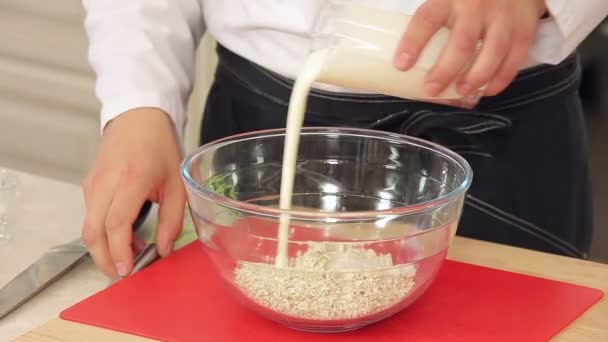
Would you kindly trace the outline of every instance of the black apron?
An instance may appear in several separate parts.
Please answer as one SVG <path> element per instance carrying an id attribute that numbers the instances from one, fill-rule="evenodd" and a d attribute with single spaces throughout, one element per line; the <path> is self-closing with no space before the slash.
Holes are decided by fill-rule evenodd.
<path id="1" fill-rule="evenodd" d="M 485 98 L 472 110 L 378 95 L 337 93 L 313 89 L 310 94 L 304 125 L 366 128 L 400 133 L 433 141 L 451 149 L 467 159 L 474 171 L 474 181 L 469 191 L 457 235 L 580 258 L 588 258 L 593 226 L 591 189 L 582 109 L 578 92 L 581 70 L 577 54 L 555 66 L 538 66 L 522 71 L 509 87 L 498 96 Z M 219 61 L 214 81 L 207 100 L 201 131 L 201 144 L 238 133 L 285 127 L 288 103 L 293 81 L 254 64 L 219 45 L 218 50 Z"/>

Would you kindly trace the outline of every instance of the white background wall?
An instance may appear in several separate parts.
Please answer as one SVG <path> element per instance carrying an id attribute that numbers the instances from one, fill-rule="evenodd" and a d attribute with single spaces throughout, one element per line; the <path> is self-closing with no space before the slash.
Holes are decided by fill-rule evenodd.
<path id="1" fill-rule="evenodd" d="M 1 0 L 0 5 L 0 165 L 21 169 L 34 173 L 79 183 L 93 159 L 99 137 L 99 123 L 98 114 L 100 106 L 94 95 L 94 75 L 87 61 L 87 38 L 83 27 L 84 13 L 79 0 Z M 209 86 L 212 80 L 215 63 L 214 42 L 208 37 L 204 37 L 198 55 L 196 85 L 190 102 L 189 121 L 186 137 L 186 146 L 191 149 L 197 145 L 200 118 Z"/>

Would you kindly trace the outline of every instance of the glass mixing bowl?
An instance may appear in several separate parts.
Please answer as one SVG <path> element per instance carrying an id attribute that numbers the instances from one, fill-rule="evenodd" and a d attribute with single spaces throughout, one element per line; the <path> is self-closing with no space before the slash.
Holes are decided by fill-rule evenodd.
<path id="1" fill-rule="evenodd" d="M 465 195 L 472 181 L 472 170 L 463 158 L 448 149 L 420 139 L 385 132 L 339 128 L 303 128 L 300 140 L 291 210 L 279 210 L 279 202 L 285 130 L 272 130 L 236 135 L 202 146 L 187 156 L 182 165 L 182 177 L 187 189 L 188 203 L 198 237 L 220 276 L 239 301 L 263 316 L 295 329 L 328 332 L 352 330 L 384 319 L 407 307 L 423 294 L 432 282 L 445 258 L 459 221 Z M 278 240 L 279 221 L 282 215 L 289 219 L 288 240 Z M 287 245 L 287 265 L 276 265 L 279 244 Z"/>

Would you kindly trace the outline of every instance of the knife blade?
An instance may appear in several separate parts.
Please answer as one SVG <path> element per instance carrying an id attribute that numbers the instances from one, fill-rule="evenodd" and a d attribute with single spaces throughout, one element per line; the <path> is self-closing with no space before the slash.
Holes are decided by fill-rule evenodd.
<path id="1" fill-rule="evenodd" d="M 74 267 L 88 254 L 87 248 L 82 244 L 80 240 L 75 240 L 69 243 L 53 247 L 48 250 L 36 261 L 18 275 L 0 290 L 0 319 L 4 317 L 37 294 Z"/>
<path id="2" fill-rule="evenodd" d="M 72 269 L 81 261 L 89 256 L 88 250 L 79 238 L 68 243 L 51 247 L 37 260 L 0 289 L 0 320 L 39 293 L 59 278 Z M 136 220 L 133 225 L 134 232 L 142 225 L 146 218 L 151 207 L 151 202 L 145 202 Z"/>

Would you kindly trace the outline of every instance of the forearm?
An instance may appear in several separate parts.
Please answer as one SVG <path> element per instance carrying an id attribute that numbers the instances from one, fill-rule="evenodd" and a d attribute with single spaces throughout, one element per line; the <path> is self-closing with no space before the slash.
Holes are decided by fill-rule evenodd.
<path id="1" fill-rule="evenodd" d="M 195 51 L 203 31 L 202 12 L 197 0 L 132 0 L 128 1 L 114 0 L 83 0 L 86 16 L 85 27 L 90 41 L 89 60 L 97 76 L 96 87 L 96 94 L 102 104 L 101 117 L 102 128 L 115 117 L 133 108 L 148 107 L 159 108 L 169 115 L 181 137 L 186 119 L 186 103 L 194 79 L 194 59 Z"/>
<path id="2" fill-rule="evenodd" d="M 548 18 L 542 20 L 535 43 L 530 51 L 530 55 L 533 60 L 540 63 L 558 64 L 574 51 L 581 43 L 602 21 L 608 14 L 608 1 L 604 0 L 583 0 L 579 1 L 567 0 L 546 0 L 546 4 L 548 12 Z"/>

